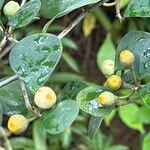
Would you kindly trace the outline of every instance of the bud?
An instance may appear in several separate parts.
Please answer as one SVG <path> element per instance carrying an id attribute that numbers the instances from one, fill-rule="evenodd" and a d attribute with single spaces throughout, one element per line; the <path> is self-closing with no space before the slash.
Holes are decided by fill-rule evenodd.
<path id="1" fill-rule="evenodd" d="M 128 50 L 123 50 L 120 54 L 120 62 L 125 66 L 131 66 L 134 62 L 135 58 L 133 53 Z"/>
<path id="2" fill-rule="evenodd" d="M 20 9 L 20 7 L 18 3 L 14 1 L 9 1 L 5 6 L 4 5 L 3 12 L 7 17 L 9 19 L 13 16 L 14 16 L 16 12 Z"/>
<path id="3" fill-rule="evenodd" d="M 14 115 L 9 118 L 7 126 L 8 126 L 9 131 L 15 134 L 19 134 L 24 132 L 27 128 L 29 123 L 28 119 L 26 119 L 23 115 L 17 114 L 15 115 Z"/>
<path id="4" fill-rule="evenodd" d="M 103 74 L 109 76 L 114 74 L 114 61 L 110 59 L 108 59 L 104 61 L 102 65 L 102 70 Z"/>
<path id="5" fill-rule="evenodd" d="M 122 82 L 121 78 L 117 75 L 113 75 L 107 79 L 106 83 L 108 88 L 112 89 L 113 90 L 117 90 L 121 87 L 122 83 Z"/>
<path id="6" fill-rule="evenodd" d="M 56 98 L 57 100 L 55 92 L 50 88 L 48 87 L 42 87 L 40 88 L 39 88 L 35 94 L 34 100 L 35 104 L 40 108 L 45 109 L 51 108 L 56 102 Z"/>
<path id="7" fill-rule="evenodd" d="M 109 92 L 105 91 L 107 92 L 104 92 L 100 94 L 98 99 L 99 103 L 103 106 L 109 106 L 113 104 L 114 104 L 114 103 L 117 98 L 118 97 L 113 94 L 114 93 Z"/>

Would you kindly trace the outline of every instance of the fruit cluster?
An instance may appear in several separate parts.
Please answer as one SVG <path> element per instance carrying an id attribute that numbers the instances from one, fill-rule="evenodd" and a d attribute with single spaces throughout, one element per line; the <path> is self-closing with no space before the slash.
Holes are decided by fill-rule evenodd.
<path id="1" fill-rule="evenodd" d="M 34 101 L 36 105 L 37 106 L 42 109 L 48 109 L 54 106 L 56 102 L 56 100 L 57 98 L 55 93 L 51 88 L 47 87 L 40 87 L 36 92 L 34 97 Z M 10 132 L 14 134 L 19 134 L 24 132 L 27 128 L 30 121 L 31 120 L 26 118 L 22 115 L 20 114 L 16 114 L 14 115 L 13 115 L 9 118 L 8 123 L 7 125 Z"/>
<path id="2" fill-rule="evenodd" d="M 105 85 L 108 89 L 112 90 L 116 90 L 120 89 L 120 88 L 122 85 L 122 80 L 120 76 L 118 75 L 113 74 L 115 73 L 114 66 L 115 64 L 113 60 L 109 59 L 108 59 L 104 61 L 102 65 L 102 71 L 104 75 L 106 75 L 107 78 L 108 76 L 106 83 L 105 81 Z M 103 106 L 106 106 L 113 105 L 118 98 L 118 97 L 111 92 L 107 91 L 105 91 L 101 93 L 98 98 L 98 102 Z M 124 67 L 128 68 L 132 67 L 133 64 L 135 59 L 134 56 L 134 55 L 131 51 L 127 50 L 123 50 L 120 54 L 120 62 Z"/>

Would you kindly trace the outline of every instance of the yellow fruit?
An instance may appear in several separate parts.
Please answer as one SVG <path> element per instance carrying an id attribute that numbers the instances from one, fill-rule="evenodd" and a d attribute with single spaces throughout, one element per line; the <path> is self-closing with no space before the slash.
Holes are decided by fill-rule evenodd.
<path id="1" fill-rule="evenodd" d="M 9 19 L 13 16 L 14 16 L 16 12 L 20 9 L 20 7 L 18 3 L 14 1 L 10 1 L 4 6 L 3 11 L 3 12 L 8 18 Z"/>
<path id="2" fill-rule="evenodd" d="M 108 59 L 104 61 L 102 65 L 102 70 L 103 74 L 109 76 L 114 74 L 114 61 L 110 59 Z"/>
<path id="3" fill-rule="evenodd" d="M 134 62 L 135 58 L 133 53 L 128 50 L 123 50 L 120 54 L 120 62 L 125 66 L 131 66 Z"/>
<path id="4" fill-rule="evenodd" d="M 35 94 L 34 100 L 35 104 L 40 108 L 45 109 L 51 108 L 56 102 L 56 98 L 57 100 L 55 92 L 50 88 L 48 87 L 42 87 L 40 88 L 39 88 Z"/>
<path id="5" fill-rule="evenodd" d="M 99 103 L 103 106 L 108 106 L 114 104 L 114 103 L 117 98 L 113 93 L 109 92 L 105 91 L 107 92 L 103 92 L 103 93 L 99 95 L 98 99 Z"/>
<path id="6" fill-rule="evenodd" d="M 111 88 L 109 89 L 117 90 L 121 87 L 122 83 L 122 82 L 121 78 L 117 75 L 113 75 L 107 79 L 106 83 L 107 87 Z"/>
<path id="7" fill-rule="evenodd" d="M 15 134 L 19 134 L 22 133 L 27 129 L 29 121 L 28 122 L 28 118 L 27 120 L 23 115 L 17 114 L 15 115 L 14 115 L 9 118 L 7 126 L 8 126 L 9 131 Z"/>

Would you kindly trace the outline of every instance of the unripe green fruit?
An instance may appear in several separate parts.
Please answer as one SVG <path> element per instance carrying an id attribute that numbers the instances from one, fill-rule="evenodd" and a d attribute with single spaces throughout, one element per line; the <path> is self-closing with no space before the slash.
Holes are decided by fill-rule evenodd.
<path id="1" fill-rule="evenodd" d="M 113 94 L 114 93 L 108 92 L 107 91 L 102 93 L 101 93 L 98 98 L 99 103 L 103 106 L 108 106 L 114 104 L 114 103 L 117 98 L 118 97 Z"/>
<path id="2" fill-rule="evenodd" d="M 24 132 L 27 128 L 29 123 L 28 119 L 26 119 L 23 115 L 17 114 L 15 115 L 14 115 L 9 118 L 7 126 L 8 126 L 9 131 L 13 133 L 14 134 L 20 134 Z"/>
<path id="3" fill-rule="evenodd" d="M 14 16 L 16 12 L 20 9 L 20 7 L 18 3 L 14 1 L 9 1 L 5 6 L 4 5 L 3 12 L 7 17 L 9 19 L 13 16 Z"/>
<path id="4" fill-rule="evenodd" d="M 128 50 L 123 50 L 120 54 L 120 63 L 121 61 L 122 65 L 127 66 L 131 66 L 134 62 L 135 58 L 133 53 Z"/>
<path id="5" fill-rule="evenodd" d="M 113 75 L 107 79 L 106 83 L 107 87 L 113 90 L 117 90 L 121 87 L 122 83 L 122 79 L 117 75 Z"/>
<path id="6" fill-rule="evenodd" d="M 114 61 L 110 59 L 108 59 L 104 61 L 102 65 L 102 70 L 103 74 L 109 76 L 114 74 Z"/>
<path id="7" fill-rule="evenodd" d="M 50 88 L 48 87 L 42 87 L 40 88 L 39 88 L 35 94 L 34 100 L 35 104 L 40 108 L 45 109 L 51 108 L 56 102 L 56 98 L 57 100 L 55 92 Z"/>

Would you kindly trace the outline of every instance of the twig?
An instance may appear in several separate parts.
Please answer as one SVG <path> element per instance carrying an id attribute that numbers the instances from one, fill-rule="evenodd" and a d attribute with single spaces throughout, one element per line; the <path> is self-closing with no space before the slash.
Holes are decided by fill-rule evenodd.
<path id="1" fill-rule="evenodd" d="M 7 37 L 5 35 L 0 44 L 0 53 L 2 51 L 7 42 Z"/>
<path id="2" fill-rule="evenodd" d="M 5 80 L 0 82 L 0 87 L 2 87 L 18 79 L 17 75 L 15 75 Z"/>
<path id="3" fill-rule="evenodd" d="M 14 47 L 15 43 L 11 43 L 10 45 L 3 50 L 0 54 L 0 59 L 1 59 Z"/>
<path id="4" fill-rule="evenodd" d="M 11 146 L 10 141 L 8 139 L 4 129 L 0 126 L 0 131 L 2 134 L 3 138 L 4 138 L 7 149 L 8 150 L 13 150 Z"/>
<path id="5" fill-rule="evenodd" d="M 104 3 L 103 6 L 108 7 L 110 7 L 115 6 L 117 2 L 115 1 L 111 3 Z"/>
<path id="6" fill-rule="evenodd" d="M 123 19 L 120 12 L 120 0 L 116 0 L 116 6 L 115 4 L 116 8 L 116 15 L 117 17 L 120 21 L 121 23 Z"/>
<path id="7" fill-rule="evenodd" d="M 21 4 L 20 5 L 21 8 L 26 2 L 26 0 L 22 0 Z"/>
<path id="8" fill-rule="evenodd" d="M 118 107 L 127 105 L 132 103 L 136 103 L 137 101 L 141 99 L 141 97 L 135 97 L 137 98 L 130 99 L 127 101 L 119 102 L 118 100 L 114 105 L 114 107 Z"/>
<path id="9" fill-rule="evenodd" d="M 38 116 L 41 117 L 40 111 L 39 113 L 37 109 L 33 109 L 33 108 L 30 103 L 28 95 L 25 84 L 24 82 L 20 80 L 21 87 L 23 96 L 25 101 L 25 105 L 28 110 L 34 114 L 36 115 L 34 116 Z"/>
<path id="10" fill-rule="evenodd" d="M 85 8 L 82 12 L 70 25 L 58 35 L 58 38 L 61 39 L 71 31 L 79 22 L 91 12 L 96 8 L 102 5 L 108 1 L 110 0 L 103 0 L 91 6 L 86 9 Z"/>
<path id="11" fill-rule="evenodd" d="M 12 37 L 8 37 L 7 39 L 12 42 L 16 43 L 20 42 L 19 41 Z"/>

